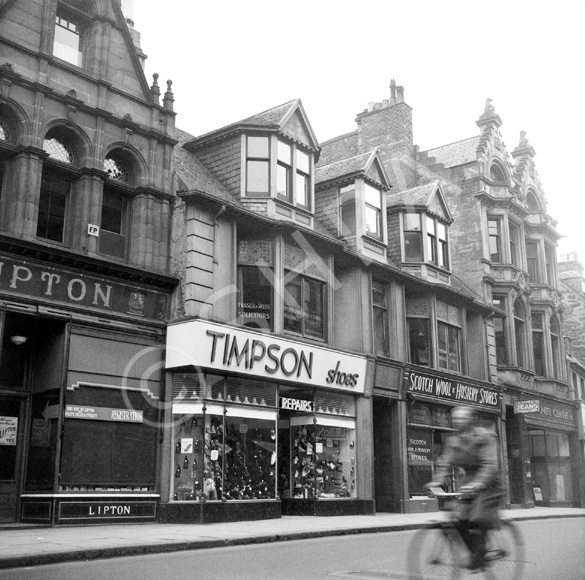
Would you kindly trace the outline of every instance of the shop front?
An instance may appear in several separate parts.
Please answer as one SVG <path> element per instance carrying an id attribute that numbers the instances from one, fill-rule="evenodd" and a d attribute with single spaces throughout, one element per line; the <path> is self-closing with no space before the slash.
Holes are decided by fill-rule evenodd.
<path id="1" fill-rule="evenodd" d="M 87 268 L 76 258 L 77 270 L 62 255 L 60 267 L 38 250 L 32 259 L 6 253 L 0 254 L 0 519 L 5 522 L 19 521 L 51 524 L 90 523 L 155 520 L 158 500 L 157 465 L 157 435 L 159 424 L 159 400 L 166 311 L 173 282 L 170 278 L 149 279 L 145 276 L 135 283 L 128 283 L 128 269 L 107 267 L 100 276 L 94 274 L 97 265 L 88 263 Z"/>
<path id="2" fill-rule="evenodd" d="M 400 381 L 394 395 L 389 389 L 388 398 L 384 399 L 384 389 L 376 388 L 377 397 L 374 403 L 374 439 L 376 459 L 376 490 L 382 492 L 381 497 L 376 496 L 376 510 L 381 511 L 397 511 L 407 513 L 439 510 L 439 504 L 435 498 L 429 498 L 424 485 L 434 479 L 437 463 L 447 438 L 454 432 L 451 423 L 451 411 L 454 406 L 463 404 L 471 406 L 476 410 L 479 424 L 493 431 L 499 438 L 501 430 L 499 392 L 491 385 L 463 377 L 406 368 L 390 374 Z M 454 470 L 447 485 L 448 492 L 458 489 L 458 472 Z M 391 501 L 383 502 L 384 490 Z"/>
<path id="3" fill-rule="evenodd" d="M 260 333 L 200 320 L 191 320 L 169 325 L 166 364 L 172 392 L 165 436 L 165 462 L 168 483 L 160 507 L 160 520 L 198 522 L 277 518 L 283 513 L 305 515 L 364 513 L 373 510 L 372 499 L 359 493 L 364 486 L 358 477 L 360 465 L 368 462 L 369 455 L 360 451 L 368 437 L 368 431 L 362 428 L 367 374 L 367 358 L 309 344 L 281 339 Z"/>
<path id="4" fill-rule="evenodd" d="M 508 446 L 508 453 L 510 460 L 510 478 L 511 500 L 513 504 L 526 505 L 567 507 L 580 506 L 580 482 L 579 447 L 577 406 L 564 402 L 526 395 L 513 400 L 507 414 Z"/>

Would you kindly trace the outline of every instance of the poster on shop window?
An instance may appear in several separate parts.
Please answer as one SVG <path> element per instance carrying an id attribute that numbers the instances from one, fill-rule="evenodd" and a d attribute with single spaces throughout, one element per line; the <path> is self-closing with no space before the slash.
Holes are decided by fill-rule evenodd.
<path id="1" fill-rule="evenodd" d="M 0 445 L 16 446 L 18 419 L 19 418 L 10 416 L 0 416 Z"/>

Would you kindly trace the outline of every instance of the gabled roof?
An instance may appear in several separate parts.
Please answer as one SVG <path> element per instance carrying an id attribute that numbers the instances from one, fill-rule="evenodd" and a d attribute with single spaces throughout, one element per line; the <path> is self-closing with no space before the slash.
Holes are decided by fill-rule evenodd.
<path id="1" fill-rule="evenodd" d="M 431 213 L 443 218 L 452 223 L 453 218 L 448 206 L 440 184 L 439 180 L 435 180 L 426 184 L 397 193 L 388 193 L 386 199 L 386 205 L 387 209 L 417 208 L 426 210 Z"/>
<path id="2" fill-rule="evenodd" d="M 366 176 L 382 185 L 385 189 L 389 189 L 391 186 L 386 172 L 377 149 L 348 158 L 335 161 L 326 165 L 318 165 L 315 172 L 315 182 L 316 186 L 329 182 L 333 182 L 359 175 Z"/>
<path id="3" fill-rule="evenodd" d="M 195 148 L 200 145 L 235 132 L 250 129 L 261 129 L 277 131 L 286 133 L 286 127 L 295 115 L 298 116 L 309 141 L 309 145 L 313 148 L 319 150 L 319 143 L 309 122 L 301 100 L 296 99 L 236 122 L 198 137 L 196 137 L 185 143 L 185 147 L 190 150 Z"/>
<path id="4" fill-rule="evenodd" d="M 481 136 L 476 136 L 464 140 L 421 152 L 421 154 L 426 154 L 430 158 L 434 158 L 436 163 L 441 163 L 447 168 L 465 164 L 477 160 L 477 150 Z"/>

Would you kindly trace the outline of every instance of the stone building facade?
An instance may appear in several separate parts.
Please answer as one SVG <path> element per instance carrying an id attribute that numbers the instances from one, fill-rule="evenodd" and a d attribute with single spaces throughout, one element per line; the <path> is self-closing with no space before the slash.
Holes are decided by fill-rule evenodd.
<path id="1" fill-rule="evenodd" d="M 150 87 L 142 71 L 143 53 L 135 43 L 139 38 L 122 14 L 119 2 L 108 0 L 0 2 L 0 420 L 3 424 L 0 445 L 0 521 L 60 523 L 155 520 L 158 501 L 158 437 L 162 392 L 162 357 L 167 317 L 176 280 L 169 275 L 169 242 L 174 189 L 173 152 L 175 147 L 173 97 L 169 87 L 162 102 L 156 78 Z"/>
<path id="2" fill-rule="evenodd" d="M 502 122 L 489 98 L 478 121 L 479 135 L 422 152 L 413 144 L 411 111 L 404 99 L 404 90 L 393 82 L 389 99 L 372 104 L 356 118 L 357 131 L 339 138 L 345 143 L 353 140 L 357 146 L 377 146 L 382 160 L 394 177 L 393 187 L 388 196 L 390 228 L 401 233 L 403 240 L 399 255 L 397 245 L 391 257 L 401 256 L 409 272 L 444 285 L 450 283 L 441 267 L 440 235 L 450 249 L 450 267 L 467 289 L 493 308 L 493 314 L 479 334 L 484 341 L 476 351 L 475 361 L 482 364 L 468 370 L 476 376 L 482 376 L 502 390 L 500 437 L 502 444 L 502 466 L 506 476 L 509 504 L 528 506 L 536 504 L 572 505 L 581 503 L 582 483 L 579 454 L 577 408 L 567 374 L 563 341 L 563 309 L 556 257 L 557 234 L 555 221 L 546 211 L 546 199 L 534 163 L 535 151 L 522 131 L 518 146 L 508 154 L 500 132 Z M 445 204 L 429 208 L 429 193 L 439 190 Z M 393 205 L 402 210 L 402 217 L 391 218 Z"/>

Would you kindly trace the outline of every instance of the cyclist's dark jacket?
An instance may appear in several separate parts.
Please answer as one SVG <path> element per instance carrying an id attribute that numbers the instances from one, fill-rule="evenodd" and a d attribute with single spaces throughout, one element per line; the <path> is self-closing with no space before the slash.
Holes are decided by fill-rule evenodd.
<path id="1" fill-rule="evenodd" d="M 443 482 L 450 476 L 452 468 L 457 468 L 459 471 L 458 486 L 471 485 L 477 486 L 478 492 L 476 497 L 464 510 L 463 516 L 473 519 L 493 519 L 502 493 L 501 475 L 498 467 L 497 450 L 497 440 L 494 433 L 482 427 L 475 426 L 460 434 L 454 434 L 448 438 L 442 454 L 437 463 L 437 472 L 435 478 L 438 482 Z"/>

